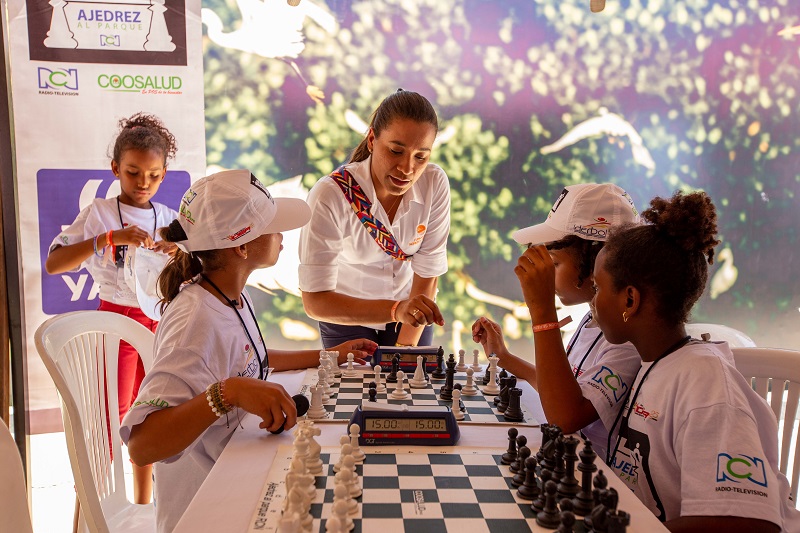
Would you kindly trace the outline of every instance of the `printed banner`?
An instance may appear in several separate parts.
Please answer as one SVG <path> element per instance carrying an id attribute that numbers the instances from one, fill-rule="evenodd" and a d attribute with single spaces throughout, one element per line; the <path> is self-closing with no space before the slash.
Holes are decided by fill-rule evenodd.
<path id="1" fill-rule="evenodd" d="M 59 232 L 74 221 L 78 213 L 96 197 L 111 198 L 119 194 L 119 184 L 110 170 L 110 156 L 120 120 L 141 111 L 158 116 L 175 137 L 178 147 L 176 158 L 168 163 L 168 174 L 153 200 L 177 209 L 180 198 L 191 182 L 205 174 L 204 106 L 200 10 L 200 0 L 108 0 L 100 2 L 61 0 L 3 0 L 3 7 L 9 15 L 8 30 L 17 171 L 19 238 L 23 272 L 24 323 L 28 364 L 28 402 L 32 432 L 54 431 L 60 426 L 59 403 L 52 383 L 35 349 L 32 338 L 37 327 L 51 315 L 81 309 L 98 308 L 98 287 L 86 270 L 49 276 L 43 269 L 50 244 Z"/>

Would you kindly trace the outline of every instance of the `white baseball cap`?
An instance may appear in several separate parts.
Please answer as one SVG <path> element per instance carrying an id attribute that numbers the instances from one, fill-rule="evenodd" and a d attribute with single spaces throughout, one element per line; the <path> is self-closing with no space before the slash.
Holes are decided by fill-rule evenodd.
<path id="1" fill-rule="evenodd" d="M 250 242 L 264 234 L 284 232 L 301 227 L 311 219 L 311 209 L 305 201 L 293 198 L 273 198 L 264 185 L 248 169 L 222 171 L 200 179 L 193 183 L 184 195 L 180 205 L 178 220 L 188 239 L 175 243 L 186 252 L 232 248 Z"/>
<path id="2" fill-rule="evenodd" d="M 571 234 L 587 240 L 602 241 L 607 240 L 610 228 L 628 223 L 639 223 L 639 214 L 630 196 L 619 186 L 612 184 L 578 184 L 564 188 L 548 215 L 545 222 L 515 231 L 512 236 L 518 242 L 524 244 L 530 243 L 537 244 L 558 241 Z"/>

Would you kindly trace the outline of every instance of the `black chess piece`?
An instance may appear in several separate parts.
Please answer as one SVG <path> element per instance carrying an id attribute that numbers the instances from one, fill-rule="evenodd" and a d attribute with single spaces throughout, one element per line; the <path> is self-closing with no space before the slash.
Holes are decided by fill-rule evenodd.
<path id="1" fill-rule="evenodd" d="M 555 469 L 555 460 L 556 438 L 561 432 L 560 428 L 555 425 L 549 425 L 546 434 L 546 442 L 542 448 L 542 458 L 540 461 L 541 468 L 546 468 L 552 471 Z"/>
<path id="2" fill-rule="evenodd" d="M 436 357 L 436 368 L 431 372 L 430 377 L 437 380 L 444 379 L 446 375 L 444 369 L 444 352 L 441 346 L 437 352 Z"/>
<path id="3" fill-rule="evenodd" d="M 519 388 L 512 388 L 509 392 L 509 396 L 510 398 L 508 407 L 504 412 L 504 420 L 512 422 L 520 422 L 524 421 L 524 414 L 521 408 L 521 400 L 522 390 Z"/>
<path id="4" fill-rule="evenodd" d="M 377 391 L 375 387 L 370 387 L 368 394 L 369 396 L 368 402 L 377 402 Z M 374 385 L 374 381 L 372 384 Z"/>
<path id="5" fill-rule="evenodd" d="M 491 357 L 495 356 L 496 355 L 492 352 L 489 356 L 489 363 L 486 367 L 484 371 L 484 373 L 481 379 L 481 384 L 484 386 L 488 385 L 490 378 Z"/>
<path id="6" fill-rule="evenodd" d="M 576 522 L 575 514 L 572 511 L 573 508 L 571 499 L 564 498 L 558 503 L 561 511 L 560 516 L 561 521 L 557 530 L 557 533 L 574 533 L 574 526 Z"/>
<path id="7" fill-rule="evenodd" d="M 524 483 L 525 479 L 525 471 L 526 465 L 525 463 L 526 459 L 530 457 L 532 451 L 525 445 L 519 447 L 518 453 L 517 464 L 518 470 L 517 468 L 515 475 L 511 479 L 511 483 L 513 487 L 518 487 Z"/>
<path id="8" fill-rule="evenodd" d="M 593 464 L 597 456 L 592 447 L 590 439 L 585 439 L 585 445 L 579 455 L 580 463 L 577 467 L 578 471 L 582 474 L 581 488 L 573 499 L 574 511 L 578 516 L 587 516 L 592 510 L 594 501 L 591 489 L 592 476 L 597 470 L 597 466 Z"/>
<path id="9" fill-rule="evenodd" d="M 503 395 L 507 393 L 507 379 L 508 378 L 504 377 L 499 378 L 500 393 L 496 396 L 495 396 L 493 400 L 493 404 L 502 412 L 503 411 L 498 408 L 502 400 Z"/>
<path id="10" fill-rule="evenodd" d="M 387 383 L 397 383 L 397 373 L 399 370 L 400 357 L 398 353 L 392 358 L 391 365 L 391 371 L 385 379 Z"/>
<path id="11" fill-rule="evenodd" d="M 516 387 L 517 378 L 512 375 L 505 378 L 505 392 L 501 388 L 501 392 L 499 396 L 500 400 L 497 406 L 499 412 L 503 412 L 507 409 L 509 404 L 510 398 L 510 390 Z"/>
<path id="12" fill-rule="evenodd" d="M 508 429 L 508 440 L 509 442 L 507 451 L 501 457 L 501 463 L 505 465 L 509 465 L 517 459 L 517 450 L 516 439 L 518 435 L 518 430 L 513 427 Z"/>
<path id="13" fill-rule="evenodd" d="M 593 483 L 594 489 L 592 490 L 593 498 L 593 505 L 596 506 L 600 505 L 601 501 L 601 496 L 604 491 L 608 485 L 608 480 L 603 471 L 599 470 L 597 474 L 594 476 Z"/>
<path id="14" fill-rule="evenodd" d="M 600 503 L 592 509 L 590 515 L 585 518 L 584 523 L 590 530 L 596 533 L 605 533 L 608 531 L 609 519 L 609 514 L 615 514 L 618 501 L 618 496 L 617 491 L 613 488 L 600 490 Z"/>
<path id="15" fill-rule="evenodd" d="M 498 378 L 507 378 L 509 375 L 505 368 L 501 368 L 498 374 Z"/>
<path id="16" fill-rule="evenodd" d="M 451 353 L 446 363 L 445 384 L 439 389 L 439 396 L 440 400 L 448 402 L 452 400 L 452 394 L 454 382 L 456 361 Z"/>
<path id="17" fill-rule="evenodd" d="M 573 498 L 579 492 L 579 486 L 577 478 L 575 476 L 575 464 L 578 458 L 576 451 L 580 441 L 576 438 L 572 436 L 563 437 L 564 453 L 563 457 L 565 464 L 565 473 L 558 485 L 558 493 L 561 498 Z"/>
<path id="18" fill-rule="evenodd" d="M 553 480 L 559 484 L 565 473 L 564 455 L 565 451 L 563 439 L 563 434 L 559 433 L 555 438 L 554 466 L 553 469 Z M 558 498 L 563 498 L 566 496 L 560 493 Z"/>
<path id="19" fill-rule="evenodd" d="M 546 491 L 542 488 L 538 497 L 531 505 L 531 509 L 537 514 L 543 510 L 545 506 L 546 500 Z M 539 476 L 540 482 L 541 487 L 544 487 L 548 481 L 550 481 L 552 477 L 552 472 L 545 468 L 542 468 Z"/>
<path id="20" fill-rule="evenodd" d="M 509 467 L 511 472 L 514 473 L 518 472 L 518 471 L 525 466 L 520 466 L 519 461 L 519 450 L 523 447 L 527 445 L 527 437 L 523 435 L 519 435 L 516 440 L 518 453 L 517 454 L 517 459 L 512 463 L 511 463 Z"/>
<path id="21" fill-rule="evenodd" d="M 536 460 L 534 456 L 530 456 L 525 459 L 524 468 L 525 466 L 524 482 L 518 487 L 517 495 L 524 500 L 532 501 L 537 498 L 540 492 L 537 483 L 535 472 Z"/>
<path id="22" fill-rule="evenodd" d="M 545 500 L 544 509 L 537 513 L 536 523 L 542 527 L 550 529 L 556 529 L 560 523 L 560 516 L 557 504 L 557 483 L 549 479 L 544 485 L 544 491 L 546 495 Z"/>
<path id="23" fill-rule="evenodd" d="M 544 447 L 548 441 L 549 431 L 550 424 L 545 423 L 540 425 L 540 431 L 542 435 L 539 449 L 536 454 L 537 462 L 537 475 L 541 475 L 541 469 L 544 457 Z"/>
<path id="24" fill-rule="evenodd" d="M 626 533 L 628 524 L 630 526 L 630 514 L 624 511 L 618 510 L 612 512 L 608 512 L 607 517 L 608 528 L 606 533 Z"/>

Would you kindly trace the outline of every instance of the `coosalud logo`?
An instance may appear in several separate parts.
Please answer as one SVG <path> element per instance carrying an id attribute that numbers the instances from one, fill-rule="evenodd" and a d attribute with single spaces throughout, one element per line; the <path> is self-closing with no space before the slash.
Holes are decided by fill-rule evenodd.
<path id="1" fill-rule="evenodd" d="M 70 69 L 62 68 L 54 68 L 38 67 L 38 88 L 44 91 L 78 91 L 78 70 L 74 68 Z"/>
<path id="2" fill-rule="evenodd" d="M 104 90 L 116 92 L 136 92 L 144 94 L 182 94 L 182 78 L 178 76 L 158 75 L 102 73 L 98 76 L 97 81 L 98 86 Z"/>

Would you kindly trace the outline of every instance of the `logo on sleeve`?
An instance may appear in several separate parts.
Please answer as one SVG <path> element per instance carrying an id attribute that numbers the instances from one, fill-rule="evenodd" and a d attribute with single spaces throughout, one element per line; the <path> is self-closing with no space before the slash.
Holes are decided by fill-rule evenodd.
<path id="1" fill-rule="evenodd" d="M 628 387 L 622 380 L 620 376 L 616 374 L 606 366 L 602 366 L 600 370 L 592 377 L 592 381 L 600 385 L 605 389 L 613 394 L 615 402 L 621 401 L 627 393 Z"/>
<path id="2" fill-rule="evenodd" d="M 741 454 L 737 455 L 730 455 L 726 453 L 718 453 L 718 459 L 716 479 L 717 483 L 730 482 L 741 484 L 747 484 L 752 483 L 758 486 L 766 488 L 767 484 L 765 464 L 762 459 Z M 718 486 L 717 490 L 722 489 Z"/>

